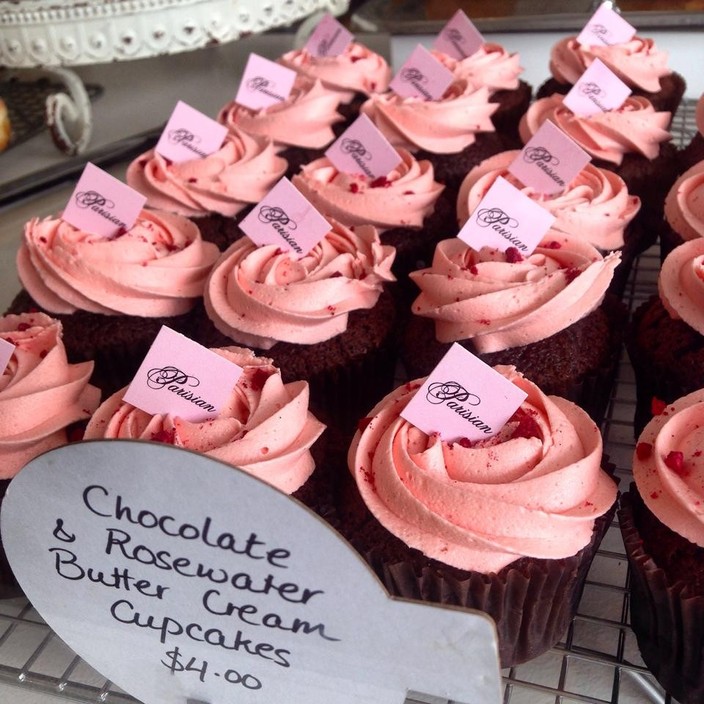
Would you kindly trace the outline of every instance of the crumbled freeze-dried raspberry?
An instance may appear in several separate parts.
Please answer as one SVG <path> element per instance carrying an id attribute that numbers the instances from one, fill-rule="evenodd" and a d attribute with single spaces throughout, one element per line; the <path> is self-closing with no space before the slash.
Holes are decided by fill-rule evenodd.
<path id="1" fill-rule="evenodd" d="M 636 455 L 639 460 L 646 460 L 651 456 L 652 452 L 652 444 L 644 442 L 639 442 L 636 446 Z"/>
<path id="2" fill-rule="evenodd" d="M 688 473 L 684 464 L 684 454 L 680 451 L 671 451 L 663 460 L 667 467 L 680 476 L 684 476 Z"/>

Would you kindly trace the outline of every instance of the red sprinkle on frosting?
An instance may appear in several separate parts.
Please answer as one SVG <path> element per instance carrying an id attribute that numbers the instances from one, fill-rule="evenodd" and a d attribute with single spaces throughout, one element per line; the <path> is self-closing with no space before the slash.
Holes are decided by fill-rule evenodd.
<path id="1" fill-rule="evenodd" d="M 684 465 L 684 454 L 680 451 L 672 451 L 664 458 L 664 462 L 667 467 L 680 476 L 686 476 L 688 473 Z"/>
<path id="2" fill-rule="evenodd" d="M 656 416 L 662 414 L 667 406 L 665 402 L 660 399 L 654 396 L 651 400 L 651 415 Z"/>
<path id="3" fill-rule="evenodd" d="M 636 446 L 636 455 L 639 460 L 646 460 L 651 456 L 652 452 L 652 444 L 644 442 L 639 442 Z"/>
<path id="4" fill-rule="evenodd" d="M 151 433 L 151 440 L 155 442 L 159 442 L 167 444 L 175 444 L 175 429 L 168 430 L 164 429 Z"/>
<path id="5" fill-rule="evenodd" d="M 506 261 L 509 263 L 518 263 L 524 261 L 524 258 L 520 252 L 516 247 L 508 247 L 505 252 Z"/>

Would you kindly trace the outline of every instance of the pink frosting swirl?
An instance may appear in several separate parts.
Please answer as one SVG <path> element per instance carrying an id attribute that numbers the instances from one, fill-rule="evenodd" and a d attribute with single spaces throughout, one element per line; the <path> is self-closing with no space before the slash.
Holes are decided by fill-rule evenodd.
<path id="1" fill-rule="evenodd" d="M 434 319 L 436 339 L 442 343 L 470 339 L 477 353 L 488 353 L 525 345 L 547 338 L 585 317 L 600 305 L 620 259 L 620 253 L 613 253 L 603 257 L 592 245 L 581 239 L 551 229 L 531 255 L 524 259 L 514 249 L 506 253 L 486 247 L 477 252 L 458 238 L 438 242 L 431 267 L 409 274 L 422 291 L 412 305 L 413 314 Z"/>
<path id="2" fill-rule="evenodd" d="M 86 430 L 85 439 L 136 439 L 163 442 L 204 454 L 242 469 L 290 495 L 305 483 L 316 466 L 309 450 L 325 428 L 308 410 L 309 391 L 307 382 L 299 381 L 283 384 L 280 372 L 269 359 L 256 357 L 250 350 L 236 347 L 214 349 L 218 354 L 242 367 L 244 371 L 224 407 L 216 418 L 201 422 L 192 422 L 167 414 L 151 415 L 123 401 L 125 388 L 112 395 L 95 412 Z"/>
<path id="3" fill-rule="evenodd" d="M 172 212 L 189 217 L 196 217 L 212 213 L 218 213 L 227 217 L 233 217 L 248 205 L 259 202 L 285 173 L 287 169 L 287 161 L 277 155 L 271 142 L 250 136 L 238 130 L 229 133 L 220 149 L 208 156 L 174 164 L 152 149 L 129 163 L 126 174 L 126 182 L 133 188 L 147 197 L 147 205 L 151 208 Z"/>
<path id="4" fill-rule="evenodd" d="M 335 137 L 332 126 L 343 119 L 337 111 L 340 100 L 339 94 L 324 88 L 321 82 L 298 77 L 288 98 L 284 101 L 260 110 L 252 110 L 233 101 L 223 106 L 218 115 L 218 121 L 232 131 L 240 130 L 254 136 L 271 140 L 279 148 L 290 146 L 318 149 L 330 144 Z"/>
<path id="5" fill-rule="evenodd" d="M 576 237 L 582 237 L 601 250 L 614 250 L 624 246 L 624 231 L 640 209 L 640 198 L 629 194 L 625 182 L 614 172 L 588 164 L 567 186 L 561 194 L 545 195 L 523 185 L 509 173 L 508 168 L 521 151 L 512 150 L 489 157 L 471 170 L 462 183 L 458 194 L 457 213 L 460 225 L 464 224 L 497 178 L 501 176 L 551 213 L 557 218 L 552 228 Z"/>
<path id="6" fill-rule="evenodd" d="M 664 524 L 691 542 L 704 548 L 704 410 L 704 390 L 698 390 L 679 399 L 650 421 L 640 436 L 633 460 L 633 475 L 640 494 L 650 511 Z"/>
<path id="7" fill-rule="evenodd" d="M 477 88 L 463 79 L 454 81 L 440 100 L 424 100 L 417 98 L 404 98 L 393 92 L 372 96 L 360 109 L 371 119 L 392 145 L 414 151 L 421 149 L 437 154 L 458 153 L 475 142 L 477 133 L 494 131 L 491 115 L 497 110 L 498 103 L 489 103 L 489 90 L 485 87 Z"/>
<path id="8" fill-rule="evenodd" d="M 397 227 L 421 228 L 424 218 L 431 214 L 444 186 L 434 180 L 434 168 L 428 160 L 417 161 L 407 150 L 399 149 L 402 160 L 386 177 L 371 181 L 362 174 L 351 174 L 338 171 L 326 157 L 315 160 L 303 166 L 298 174 L 294 175 L 292 182 L 317 209 L 332 218 L 349 226 L 372 224 L 381 231 Z"/>
<path id="9" fill-rule="evenodd" d="M 592 62 L 598 58 L 628 85 L 649 92 L 656 92 L 660 90 L 660 78 L 673 72 L 667 67 L 668 53 L 656 48 L 653 40 L 648 38 L 634 37 L 627 42 L 608 46 L 599 44 L 588 46 L 580 44 L 574 36 L 562 39 L 552 47 L 550 58 L 550 70 L 554 78 L 563 83 L 575 84 Z"/>
<path id="10" fill-rule="evenodd" d="M 682 174 L 673 185 L 666 197 L 664 211 L 666 219 L 671 228 L 685 240 L 699 239 L 704 236 L 704 162 L 699 162 Z"/>
<path id="11" fill-rule="evenodd" d="M 704 135 L 704 93 L 698 100 L 696 105 L 695 112 L 695 120 L 698 131 L 700 135 Z"/>
<path id="12" fill-rule="evenodd" d="M 545 395 L 512 367 L 496 367 L 503 375 L 529 394 L 517 413 L 496 436 L 477 443 L 446 443 L 437 436 L 428 436 L 399 416 L 419 387 L 422 380 L 399 387 L 373 408 L 368 425 L 355 435 L 348 456 L 349 465 L 365 503 L 382 525 L 411 547 L 450 566 L 487 573 L 495 572 L 523 556 L 556 559 L 571 556 L 589 543 L 596 518 L 606 512 L 616 499 L 616 486 L 601 468 L 602 444 L 599 430 L 584 411 L 564 399 Z"/>
<path id="13" fill-rule="evenodd" d="M 664 306 L 672 318 L 681 319 L 700 334 L 704 336 L 704 239 L 700 237 L 686 242 L 670 251 L 663 263 L 658 279 L 659 295 Z"/>
<path id="14" fill-rule="evenodd" d="M 273 245 L 258 247 L 248 238 L 242 238 L 226 251 L 215 266 L 207 284 L 204 299 L 207 313 L 217 329 L 238 343 L 267 350 L 279 341 L 313 345 L 346 331 L 349 311 L 373 308 L 382 292 L 384 282 L 395 280 L 390 268 L 396 253 L 393 247 L 381 245 L 376 230 L 370 226 L 362 226 L 352 230 L 331 220 L 331 230 L 309 253 L 297 260 Z"/>
<path id="15" fill-rule="evenodd" d="M 30 460 L 44 452 L 67 443 L 66 427 L 75 422 L 88 419 L 99 403 L 101 391 L 88 383 L 93 369 L 93 363 L 68 364 L 62 340 L 62 324 L 42 313 L 26 313 L 19 315 L 8 315 L 0 318 L 0 338 L 14 345 L 15 349 L 7 366 L 0 374 L 0 479 L 11 478 Z"/>
<path id="16" fill-rule="evenodd" d="M 202 294 L 206 279 L 219 253 L 216 245 L 202 241 L 197 226 L 182 216 L 163 212 L 142 210 L 133 228 L 112 238 L 104 238 L 80 230 L 58 218 L 32 219 L 25 227 L 24 238 L 17 257 L 19 278 L 34 300 L 43 308 L 55 313 L 69 314 L 81 310 L 108 315 L 133 315 L 145 317 L 174 316 L 188 311 Z"/>
<path id="17" fill-rule="evenodd" d="M 436 50 L 430 51 L 437 59 L 458 76 L 463 78 L 477 86 L 485 86 L 493 93 L 500 90 L 515 90 L 519 85 L 519 77 L 523 70 L 520 64 L 520 56 L 516 53 L 509 53 L 500 45 L 493 43 L 485 43 L 473 54 L 461 60 L 456 59 Z"/>
<path id="18" fill-rule="evenodd" d="M 368 95 L 387 91 L 391 77 L 391 69 L 384 58 L 360 43 L 352 42 L 340 55 L 319 57 L 313 55 L 304 48 L 289 51 L 279 58 L 280 63 L 312 79 L 318 79 L 329 89 L 339 92 L 342 102 L 349 103 L 357 92 Z"/>
<path id="19" fill-rule="evenodd" d="M 563 105 L 564 95 L 555 94 L 535 101 L 521 119 L 518 131 L 525 144 L 546 120 L 550 120 L 575 141 L 593 157 L 619 165 L 625 154 L 634 153 L 641 154 L 651 161 L 658 156 L 661 143 L 668 141 L 672 138 L 669 128 L 671 113 L 664 111 L 657 111 L 646 98 L 639 96 L 630 96 L 619 109 L 584 117 L 577 116 Z"/>

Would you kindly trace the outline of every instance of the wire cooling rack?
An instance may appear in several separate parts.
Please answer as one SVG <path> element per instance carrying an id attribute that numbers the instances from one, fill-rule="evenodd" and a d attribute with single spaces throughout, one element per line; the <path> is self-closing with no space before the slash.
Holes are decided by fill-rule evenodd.
<path id="1" fill-rule="evenodd" d="M 629 570 L 618 524 L 614 522 L 609 529 L 591 567 L 577 614 L 563 640 L 546 654 L 526 664 L 503 671 L 503 704 L 678 704 L 658 684 L 643 664 L 629 622 Z M 0 682 L 90 704 L 134 704 L 136 700 L 123 692 L 77 657 L 49 628 L 25 599 L 0 600 Z M 630 467 L 634 444 L 632 420 L 635 408 L 635 381 L 627 356 L 623 352 L 607 415 L 602 426 L 605 451 L 616 466 L 622 489 L 631 481 Z M 624 294 L 624 301 L 632 311 L 655 290 L 660 264 L 658 248 L 651 248 L 636 261 Z M 672 129 L 675 140 L 681 145 L 687 144 L 696 131 L 693 100 L 686 100 L 675 117 Z M 444 700 L 432 699 L 433 704 L 451 704 Z M 409 698 L 406 704 L 418 704 L 419 700 Z"/>

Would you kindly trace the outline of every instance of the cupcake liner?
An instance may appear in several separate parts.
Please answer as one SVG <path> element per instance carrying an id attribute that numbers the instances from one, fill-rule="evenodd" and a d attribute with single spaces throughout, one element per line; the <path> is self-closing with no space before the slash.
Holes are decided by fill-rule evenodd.
<path id="1" fill-rule="evenodd" d="M 346 472 L 340 481 L 338 512 L 339 530 L 366 561 L 391 595 L 417 600 L 480 610 L 490 616 L 496 624 L 502 668 L 518 665 L 542 654 L 558 643 L 565 634 L 576 613 L 590 565 L 615 515 L 616 503 L 602 516 L 596 520 L 590 543 L 573 556 L 557 560 L 530 558 L 522 558 L 496 573 L 488 574 L 458 569 L 427 557 L 417 550 L 409 547 L 386 529 L 374 518 L 364 503 L 350 474 Z M 604 458 L 603 467 L 613 477 L 614 466 Z"/>
<path id="2" fill-rule="evenodd" d="M 649 553 L 639 531 L 636 518 L 637 505 L 642 503 L 632 487 L 630 492 L 622 496 L 619 519 L 631 571 L 631 590 L 630 607 L 632 627 L 644 662 L 662 686 L 682 704 L 698 704 L 704 700 L 704 595 L 695 593 L 684 581 L 671 579 L 664 569 L 660 568 Z"/>

